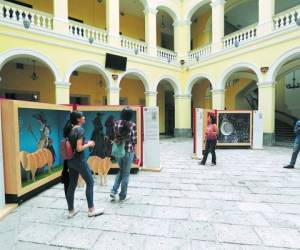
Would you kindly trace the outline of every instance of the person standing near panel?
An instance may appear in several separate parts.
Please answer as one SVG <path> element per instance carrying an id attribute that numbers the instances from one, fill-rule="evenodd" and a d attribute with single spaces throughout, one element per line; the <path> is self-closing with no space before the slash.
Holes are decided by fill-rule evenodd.
<path id="1" fill-rule="evenodd" d="M 127 192 L 131 167 L 135 154 L 135 148 L 137 143 L 137 139 L 136 124 L 131 121 L 133 117 L 133 110 L 129 107 L 127 107 L 122 110 L 121 119 L 115 122 L 114 129 L 115 139 L 115 143 L 120 144 L 124 144 L 125 152 L 125 156 L 121 158 L 116 158 L 119 165 L 119 172 L 116 177 L 115 181 L 110 194 L 110 198 L 111 198 L 113 202 L 116 198 L 117 193 L 118 195 L 118 190 L 121 184 L 121 191 L 119 194 L 119 199 L 121 202 L 129 199 Z"/>
<path id="2" fill-rule="evenodd" d="M 211 152 L 212 156 L 212 164 L 213 166 L 216 165 L 216 155 L 215 151 L 217 142 L 218 129 L 216 124 L 216 120 L 215 116 L 211 115 L 209 115 L 208 118 L 208 127 L 207 125 L 205 136 L 206 134 L 206 143 L 204 156 L 202 160 L 199 164 L 201 165 L 205 165 L 209 152 Z"/>
<path id="3" fill-rule="evenodd" d="M 284 166 L 284 168 L 291 169 L 292 169 L 296 166 L 295 165 L 300 149 L 300 120 L 298 120 L 295 125 L 294 132 L 296 136 L 295 139 L 293 150 L 292 157 L 289 165 Z"/>

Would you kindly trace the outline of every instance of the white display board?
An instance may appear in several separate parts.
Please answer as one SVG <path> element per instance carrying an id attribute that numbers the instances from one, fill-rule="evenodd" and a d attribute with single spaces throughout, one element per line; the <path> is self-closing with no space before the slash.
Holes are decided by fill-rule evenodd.
<path id="1" fill-rule="evenodd" d="M 198 159 L 202 158 L 203 144 L 203 126 L 204 110 L 199 108 L 196 108 L 195 111 L 195 122 L 196 120 L 195 127 L 195 145 L 196 143 L 195 151 L 195 155 Z"/>
<path id="2" fill-rule="evenodd" d="M 4 178 L 4 174 L 3 157 L 3 153 L 2 136 L 2 129 L 1 108 L 0 110 L 0 209 L 4 208 L 5 204 L 5 193 Z"/>
<path id="3" fill-rule="evenodd" d="M 263 149 L 263 125 L 264 127 L 263 120 L 263 113 L 259 111 L 253 111 L 253 141 L 252 148 L 255 149 Z"/>
<path id="4" fill-rule="evenodd" d="M 144 131 L 143 154 L 143 170 L 155 171 L 159 171 L 161 170 L 160 163 L 160 155 L 159 132 L 159 111 L 158 107 L 144 107 L 143 109 L 143 113 L 144 121 L 143 119 Z"/>

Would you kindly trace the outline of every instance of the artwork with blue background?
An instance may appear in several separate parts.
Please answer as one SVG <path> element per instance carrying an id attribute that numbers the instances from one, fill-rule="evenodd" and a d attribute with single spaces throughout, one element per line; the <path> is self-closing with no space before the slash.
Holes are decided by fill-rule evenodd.
<path id="1" fill-rule="evenodd" d="M 56 110 L 33 109 L 27 108 L 19 108 L 18 112 L 19 126 L 20 163 L 22 178 L 22 187 L 26 186 L 36 181 L 44 178 L 62 169 L 62 164 L 63 162 L 60 155 L 60 142 L 63 137 L 63 128 L 69 117 L 70 111 Z M 41 155 L 40 151 L 47 152 L 43 155 Z M 47 165 L 47 156 L 50 161 Z M 48 167 L 52 163 L 51 169 Z"/>
<path id="2" fill-rule="evenodd" d="M 91 140 L 95 141 L 95 148 L 85 151 L 85 160 L 90 156 L 94 156 L 94 155 L 98 156 L 102 158 L 107 157 L 111 157 L 112 161 L 115 159 L 111 155 L 111 149 L 112 145 L 111 143 L 114 139 L 114 134 L 113 130 L 114 126 L 114 121 L 118 120 L 120 119 L 121 111 L 84 111 L 83 113 L 86 119 L 86 122 L 84 126 L 85 132 L 85 140 Z M 136 113 L 135 111 L 133 117 L 132 122 L 136 123 Z"/>

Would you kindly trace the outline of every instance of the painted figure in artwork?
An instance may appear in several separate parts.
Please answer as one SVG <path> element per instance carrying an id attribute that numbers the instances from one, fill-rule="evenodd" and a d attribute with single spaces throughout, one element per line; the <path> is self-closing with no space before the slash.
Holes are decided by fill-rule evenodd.
<path id="1" fill-rule="evenodd" d="M 105 141 L 105 156 L 107 157 L 111 157 L 112 160 L 114 160 L 114 157 L 111 156 L 112 146 L 112 142 L 114 139 L 114 125 L 115 121 L 114 116 L 112 116 L 112 115 L 108 117 L 105 123 L 106 130 Z"/>
<path id="2" fill-rule="evenodd" d="M 101 118 L 103 115 L 104 114 L 99 112 L 96 116 L 93 121 L 94 129 L 92 133 L 91 140 L 95 142 L 95 145 L 91 150 L 90 156 L 97 156 L 103 159 L 105 157 L 104 150 L 104 135 L 102 122 Z"/>
<path id="3" fill-rule="evenodd" d="M 38 149 L 47 148 L 49 142 L 50 128 L 47 124 L 47 121 L 43 113 L 41 112 L 33 115 L 33 119 L 34 118 L 38 121 L 39 121 L 41 127 L 40 128 L 40 137 L 37 144 L 38 144 Z"/>

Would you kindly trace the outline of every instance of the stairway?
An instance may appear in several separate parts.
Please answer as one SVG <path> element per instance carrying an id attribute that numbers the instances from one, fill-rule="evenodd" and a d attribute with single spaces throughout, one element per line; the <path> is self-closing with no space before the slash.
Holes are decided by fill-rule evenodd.
<path id="1" fill-rule="evenodd" d="M 290 125 L 280 120 L 276 119 L 275 122 L 275 138 L 276 142 L 292 142 L 294 137 L 294 133 L 293 129 L 295 129 Z"/>

